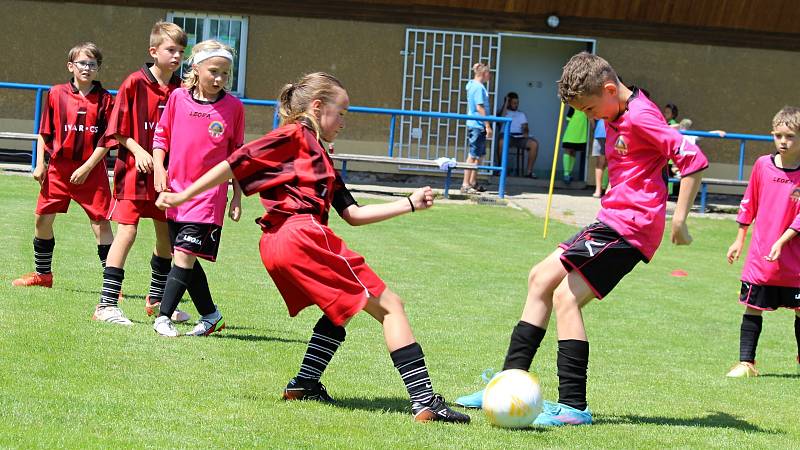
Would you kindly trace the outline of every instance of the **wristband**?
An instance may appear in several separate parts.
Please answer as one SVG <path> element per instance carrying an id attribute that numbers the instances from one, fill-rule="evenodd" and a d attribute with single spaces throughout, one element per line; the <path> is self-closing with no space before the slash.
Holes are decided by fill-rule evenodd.
<path id="1" fill-rule="evenodd" d="M 407 198 L 407 199 L 411 207 L 411 212 L 413 213 L 415 212 L 415 208 L 411 199 L 409 195 Z"/>

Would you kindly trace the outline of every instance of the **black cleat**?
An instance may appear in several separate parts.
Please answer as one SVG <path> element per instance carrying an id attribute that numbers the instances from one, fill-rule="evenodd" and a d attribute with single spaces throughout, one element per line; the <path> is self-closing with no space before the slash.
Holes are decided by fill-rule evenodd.
<path id="1" fill-rule="evenodd" d="M 285 400 L 312 400 L 324 403 L 334 403 L 333 398 L 328 394 L 324 385 L 318 381 L 306 381 L 293 378 L 284 390 L 282 397 Z"/>
<path id="2" fill-rule="evenodd" d="M 411 406 L 414 414 L 414 419 L 418 422 L 440 421 L 454 423 L 469 423 L 471 419 L 468 415 L 452 410 L 446 405 L 443 397 L 436 393 L 428 404 L 424 404 L 416 403 Z"/>

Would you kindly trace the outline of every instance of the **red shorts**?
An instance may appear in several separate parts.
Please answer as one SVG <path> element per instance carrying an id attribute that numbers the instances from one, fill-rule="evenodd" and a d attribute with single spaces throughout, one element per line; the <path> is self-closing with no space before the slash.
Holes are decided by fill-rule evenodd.
<path id="1" fill-rule="evenodd" d="M 132 225 L 138 225 L 139 219 L 146 218 L 166 222 L 166 211 L 156 207 L 154 200 L 136 200 L 114 199 L 109 213 L 107 217 L 111 220 L 121 224 Z"/>
<path id="2" fill-rule="evenodd" d="M 286 303 L 290 316 L 295 316 L 305 307 L 316 304 L 335 325 L 340 326 L 365 307 L 368 296 L 379 297 L 387 287 L 365 262 L 364 258 L 346 247 L 345 243 L 326 226 L 322 225 L 311 215 L 297 215 L 291 217 L 282 225 L 264 233 L 260 241 L 260 252 L 262 261 Z"/>
<path id="3" fill-rule="evenodd" d="M 56 157 L 50 163 L 37 201 L 36 214 L 42 215 L 67 212 L 71 200 L 77 202 L 85 211 L 90 220 L 97 221 L 106 219 L 111 201 L 111 194 L 108 175 L 104 163 L 99 163 L 89 174 L 83 184 L 74 184 L 69 181 L 73 172 L 84 163 Z"/>

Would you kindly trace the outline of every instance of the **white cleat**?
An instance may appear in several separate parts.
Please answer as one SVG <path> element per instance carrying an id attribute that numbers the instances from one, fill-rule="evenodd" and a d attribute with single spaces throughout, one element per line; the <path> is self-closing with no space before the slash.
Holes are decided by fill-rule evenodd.
<path id="1" fill-rule="evenodd" d="M 169 337 L 177 337 L 179 334 L 172 321 L 168 317 L 164 316 L 158 316 L 154 322 L 153 327 L 156 333 L 162 336 Z"/>
<path id="2" fill-rule="evenodd" d="M 120 325 L 129 326 L 134 324 L 127 318 L 119 307 L 102 307 L 98 305 L 92 317 L 92 320 L 106 322 Z"/>

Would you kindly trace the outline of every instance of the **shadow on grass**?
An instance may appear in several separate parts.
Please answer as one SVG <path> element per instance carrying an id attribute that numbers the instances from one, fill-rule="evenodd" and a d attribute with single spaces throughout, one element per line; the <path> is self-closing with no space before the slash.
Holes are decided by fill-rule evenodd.
<path id="1" fill-rule="evenodd" d="M 781 432 L 762 428 L 748 422 L 726 413 L 720 412 L 710 413 L 704 417 L 690 418 L 683 418 L 652 416 L 629 415 L 611 416 L 600 416 L 596 418 L 595 424 L 646 424 L 670 426 L 703 427 L 704 428 L 728 428 L 735 429 L 746 432 L 754 432 L 770 434 L 780 434 Z"/>
<path id="2" fill-rule="evenodd" d="M 219 339 L 230 339 L 243 341 L 260 342 L 271 342 L 294 343 L 307 344 L 307 340 L 289 339 L 281 337 L 276 337 L 263 335 L 224 333 L 215 333 L 208 337 Z M 229 327 L 225 326 L 227 330 Z"/>
<path id="3" fill-rule="evenodd" d="M 796 373 L 792 373 L 772 374 L 768 373 L 766 374 L 760 374 L 759 377 L 768 378 L 779 378 L 796 379 L 800 379 L 800 374 Z"/>

